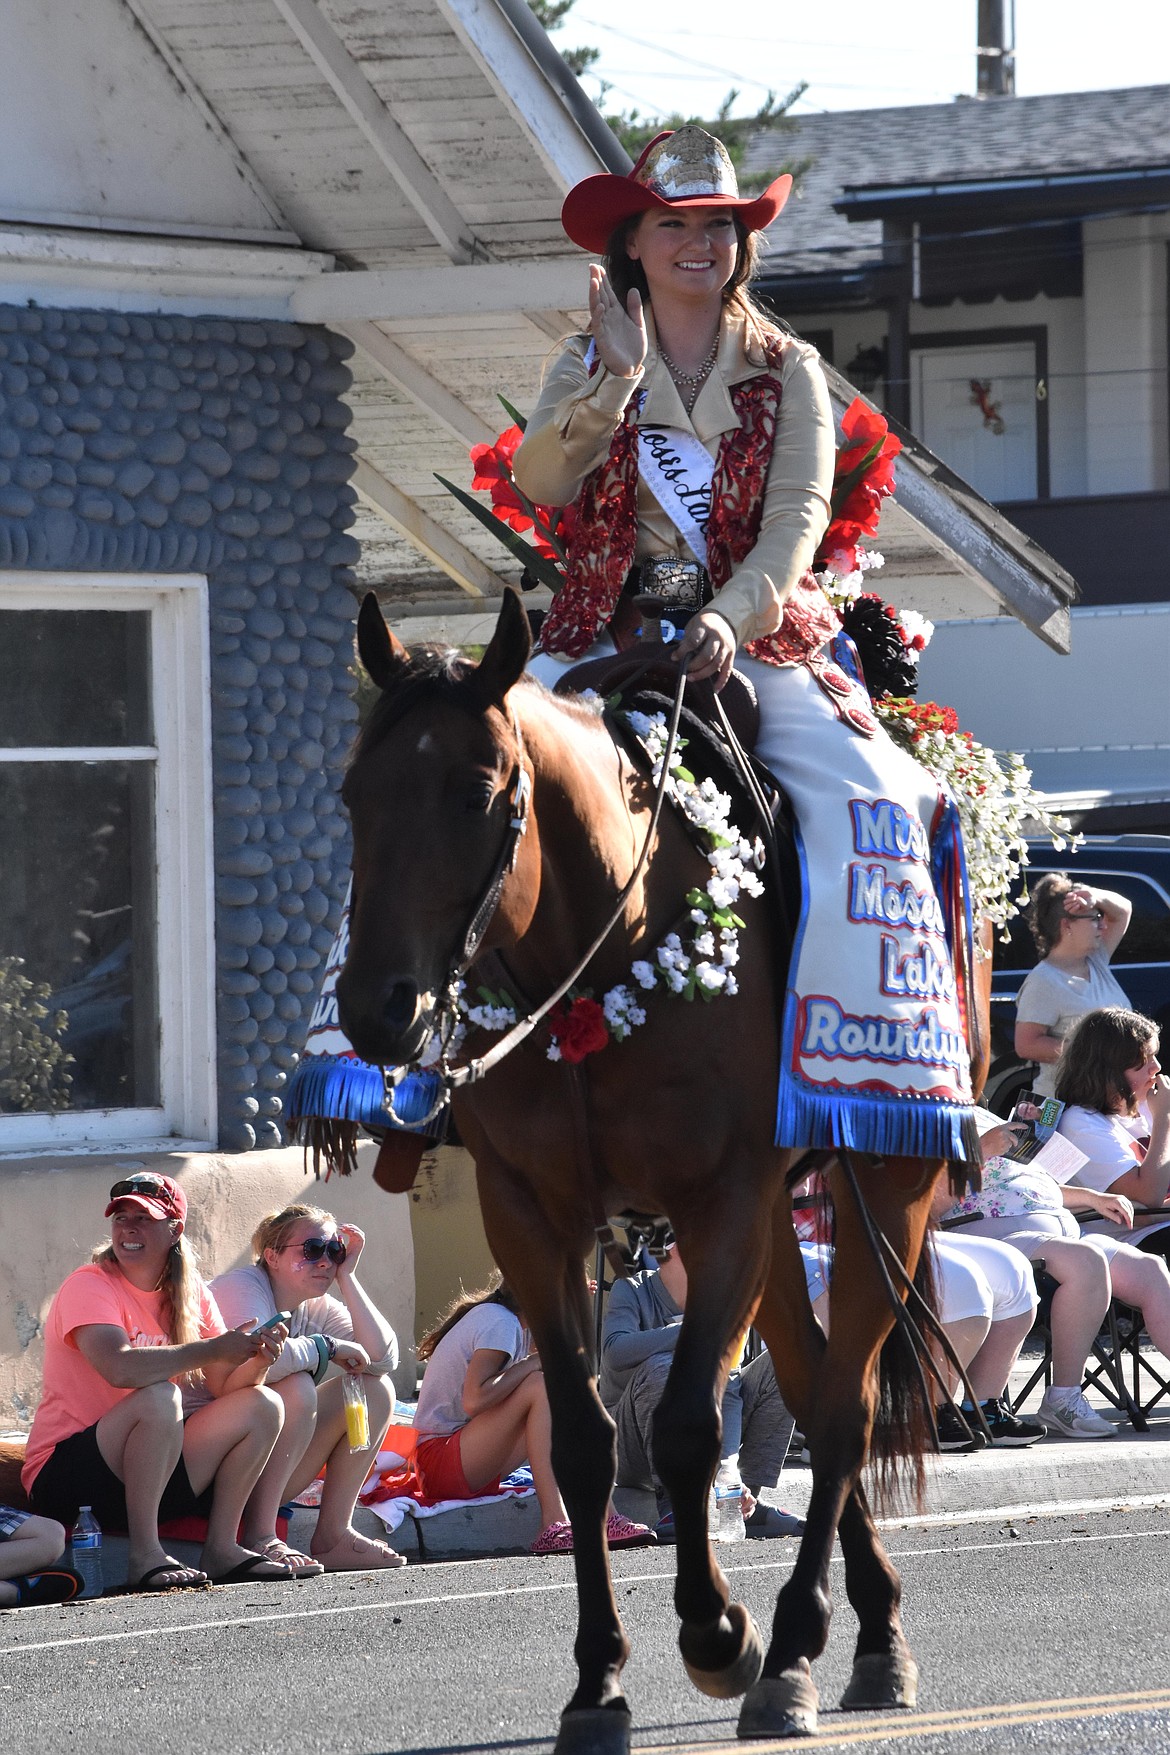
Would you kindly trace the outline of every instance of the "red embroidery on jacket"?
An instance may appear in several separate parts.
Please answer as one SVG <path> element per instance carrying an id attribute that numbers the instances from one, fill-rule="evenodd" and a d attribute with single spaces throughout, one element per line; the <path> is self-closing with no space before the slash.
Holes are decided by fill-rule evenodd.
<path id="1" fill-rule="evenodd" d="M 541 627 L 540 650 L 581 657 L 611 619 L 634 558 L 637 535 L 638 446 L 636 421 L 638 398 L 632 399 L 604 462 L 585 479 L 577 500 L 577 517 L 566 560 L 567 581 L 557 593 Z"/>
<path id="2" fill-rule="evenodd" d="M 567 579 L 543 621 L 540 649 L 579 658 L 612 618 L 636 550 L 638 459 L 636 417 L 638 399 L 633 399 L 613 439 L 607 459 L 587 477 L 578 498 L 576 526 L 567 559 Z M 707 530 L 708 570 L 717 592 L 758 542 L 782 390 L 780 380 L 763 374 L 729 388 L 739 425 L 722 437 L 713 472 L 711 511 Z M 823 688 L 826 662 L 815 657 L 842 625 L 810 570 L 797 581 L 786 602 L 779 630 L 745 644 L 748 655 L 779 667 L 806 664 Z M 848 701 L 838 688 L 825 688 L 839 715 L 864 734 L 873 735 L 867 700 L 846 678 Z"/>

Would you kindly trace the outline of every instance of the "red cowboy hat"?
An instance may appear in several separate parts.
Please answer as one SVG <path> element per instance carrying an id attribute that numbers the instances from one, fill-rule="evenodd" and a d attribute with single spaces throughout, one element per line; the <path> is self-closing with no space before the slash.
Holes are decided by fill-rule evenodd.
<path id="1" fill-rule="evenodd" d="M 698 126 L 688 125 L 678 130 L 661 132 L 650 142 L 628 175 L 600 174 L 585 179 L 570 191 L 562 206 L 562 226 L 571 240 L 588 251 L 603 254 L 615 229 L 625 220 L 652 208 L 720 207 L 735 211 L 749 232 L 763 229 L 776 218 L 790 194 L 793 178 L 786 174 L 776 179 L 761 196 L 748 199 L 739 195 L 734 167 L 722 143 Z"/>

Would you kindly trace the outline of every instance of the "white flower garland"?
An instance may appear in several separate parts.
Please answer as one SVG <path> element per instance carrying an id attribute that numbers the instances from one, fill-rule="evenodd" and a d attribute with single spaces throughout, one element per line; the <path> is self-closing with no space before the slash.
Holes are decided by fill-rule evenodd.
<path id="1" fill-rule="evenodd" d="M 745 923 L 732 910 L 741 893 L 757 898 L 765 888 L 758 874 L 766 858 L 761 842 L 749 843 L 729 820 L 731 799 L 709 779 L 698 782 L 681 763 L 685 739 L 677 739 L 665 791 L 706 838 L 711 872 L 704 889 L 693 888 L 686 896 L 690 914 L 686 936 L 672 931 L 658 947 L 653 959 L 636 959 L 631 966 L 632 985 L 623 982 L 608 990 L 600 1001 L 610 1036 L 620 1043 L 647 1020 L 637 994 L 662 986 L 667 992 L 709 1000 L 721 993 L 730 997 L 739 991 L 734 969 L 739 960 L 739 931 Z M 462 986 L 456 1000 L 461 1019 L 448 1047 L 453 1054 L 461 1044 L 467 1024 L 495 1033 L 510 1028 L 519 1016 L 509 996 L 479 989 L 479 1003 L 471 1003 Z M 627 711 L 623 716 L 648 753 L 655 785 L 660 779 L 668 738 L 665 715 Z M 421 1064 L 433 1064 L 439 1057 L 439 1046 L 432 1040 Z M 546 1051 L 551 1061 L 563 1058 L 555 1040 Z"/>
<path id="2" fill-rule="evenodd" d="M 1001 937 L 1006 939 L 1008 922 L 1029 897 L 1021 873 L 1030 860 L 1023 827 L 1031 822 L 1048 835 L 1057 851 L 1081 844 L 1066 817 L 1050 810 L 1033 786 L 1031 771 L 1017 752 L 997 752 L 960 730 L 919 728 L 905 710 L 919 704 L 886 699 L 875 703 L 875 712 L 891 736 L 946 787 L 955 800 L 962 828 L 969 883 L 975 912 L 989 919 Z"/>

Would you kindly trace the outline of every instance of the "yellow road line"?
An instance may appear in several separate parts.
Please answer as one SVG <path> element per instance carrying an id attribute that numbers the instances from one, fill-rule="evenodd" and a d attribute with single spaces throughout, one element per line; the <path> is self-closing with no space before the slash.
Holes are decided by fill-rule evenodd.
<path id="1" fill-rule="evenodd" d="M 1170 1707 L 1170 1688 L 1136 1692 L 1011 1703 L 975 1708 L 950 1709 L 928 1714 L 890 1714 L 877 1719 L 866 1719 L 848 1730 L 823 1729 L 810 1747 L 842 1747 L 1043 1723 L 1141 1713 Z M 638 1746 L 635 1755 L 727 1755 L 728 1743 L 724 1742 Z M 792 1755 L 793 1740 L 787 1739 L 752 1739 L 745 1749 L 746 1755 Z"/>

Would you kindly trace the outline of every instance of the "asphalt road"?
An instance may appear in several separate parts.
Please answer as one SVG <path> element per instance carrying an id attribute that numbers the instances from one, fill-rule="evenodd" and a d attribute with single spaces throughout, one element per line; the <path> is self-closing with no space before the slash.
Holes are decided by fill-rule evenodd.
<path id="1" fill-rule="evenodd" d="M 0 1614 L 0 1748 L 23 1753 L 184 1751 L 184 1755 L 484 1755 L 549 1747 L 559 1709 L 570 1692 L 574 1599 L 570 1561 L 511 1558 L 418 1566 L 393 1574 L 340 1577 Z M 821 1740 L 829 1749 L 871 1745 L 923 1755 L 1062 1750 L 1170 1751 L 1170 1515 L 1125 1510 L 1087 1516 L 895 1529 L 888 1538 L 905 1582 L 907 1626 L 924 1676 L 918 1713 L 879 1717 L 823 1712 Z M 615 1555 L 620 1602 L 635 1649 L 626 1673 L 638 1751 L 726 1750 L 734 1745 L 735 1705 L 705 1701 L 687 1684 L 676 1653 L 669 1549 Z M 730 1550 L 734 1588 L 766 1628 L 775 1591 L 791 1564 L 793 1543 L 781 1541 Z M 839 1605 L 830 1647 L 815 1669 L 824 1702 L 834 1703 L 848 1675 L 854 1624 L 834 1567 Z"/>

